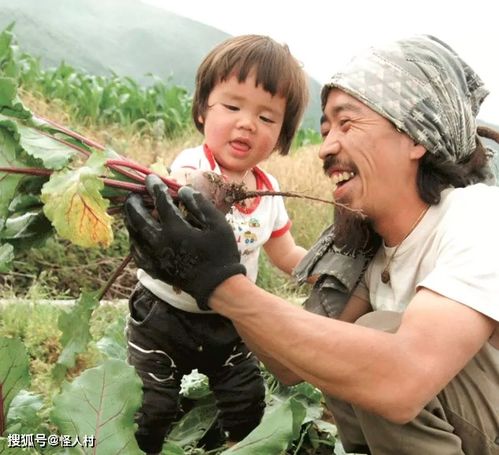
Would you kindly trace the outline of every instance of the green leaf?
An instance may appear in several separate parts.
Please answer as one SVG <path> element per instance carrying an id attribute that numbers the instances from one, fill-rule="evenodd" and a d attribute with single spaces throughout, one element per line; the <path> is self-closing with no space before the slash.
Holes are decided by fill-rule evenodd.
<path id="1" fill-rule="evenodd" d="M 3 244 L 5 245 L 0 245 L 0 273 L 7 273 L 10 269 L 12 260 L 14 259 L 13 247 L 9 244 Z"/>
<path id="2" fill-rule="evenodd" d="M 195 447 L 197 443 L 206 433 L 214 423 L 218 415 L 218 410 L 214 401 L 213 402 L 196 406 L 183 416 L 179 422 L 173 427 L 168 436 L 168 440 L 183 448 L 188 447 Z"/>
<path id="3" fill-rule="evenodd" d="M 100 192 L 104 185 L 99 176 L 105 173 L 104 163 L 106 159 L 100 154 L 95 153 L 89 159 L 85 165 L 78 169 L 70 171 L 63 171 L 53 174 L 48 182 L 43 186 L 41 198 L 45 205 L 44 210 L 47 217 L 51 220 L 59 235 L 77 245 L 85 247 L 102 246 L 108 247 L 113 241 L 113 233 L 111 225 L 112 218 L 105 212 L 109 205 L 109 201 L 103 198 Z"/>
<path id="4" fill-rule="evenodd" d="M 0 219 L 4 217 L 8 214 L 8 208 L 16 192 L 17 187 L 24 175 L 0 172 Z M 0 167 L 16 167 L 23 166 L 23 163 L 19 163 L 16 156 L 16 150 L 17 144 L 11 132 L 0 125 Z"/>
<path id="5" fill-rule="evenodd" d="M 106 336 L 96 342 L 97 347 L 103 354 L 109 358 L 113 358 L 121 360 L 126 360 L 127 357 L 126 340 L 124 333 L 125 320 L 125 316 L 121 316 L 110 326 L 106 329 Z"/>
<path id="6" fill-rule="evenodd" d="M 136 427 L 134 423 L 134 415 L 141 403 L 142 395 L 142 383 L 132 367 L 121 361 L 112 359 L 106 361 L 98 367 L 87 370 L 70 384 L 65 384 L 60 395 L 54 399 L 54 407 L 51 413 L 51 419 L 57 426 L 60 434 L 71 435 L 73 439 L 78 435 L 80 441 L 87 435 L 95 436 L 95 446 L 91 448 L 80 447 L 84 454 L 101 455 L 118 454 L 125 455 L 136 455 L 142 453 L 137 445 L 134 434 Z"/>
<path id="7" fill-rule="evenodd" d="M 7 415 L 12 401 L 18 392 L 29 385 L 30 381 L 29 370 L 29 359 L 24 345 L 20 340 L 7 338 L 0 338 L 0 382 L 2 387 L 1 391 L 3 403 L 3 409 L 4 415 Z"/>
<path id="8" fill-rule="evenodd" d="M 261 422 L 247 437 L 237 444 L 226 451 L 222 452 L 225 455 L 233 454 L 242 455 L 252 455 L 256 454 L 277 455 L 281 454 L 287 449 L 291 442 L 299 436 L 301 426 L 306 415 L 305 408 L 299 401 L 292 397 L 290 399 L 279 405 L 268 412 L 266 411 Z"/>
<path id="9" fill-rule="evenodd" d="M 97 291 L 92 293 L 82 293 L 74 305 L 68 309 L 64 308 L 59 317 L 58 322 L 58 326 L 62 333 L 60 340 L 63 349 L 53 370 L 53 377 L 59 382 L 62 380 L 67 370 L 75 365 L 76 356 L 86 350 L 88 342 L 91 338 L 89 321 L 93 311 L 99 303 Z"/>
<path id="10" fill-rule="evenodd" d="M 11 29 L 13 24 L 9 24 L 11 25 L 0 33 L 0 63 L 9 59 L 12 52 L 11 50 L 11 46 L 13 35 L 12 37 Z"/>
<path id="11" fill-rule="evenodd" d="M 52 138 L 45 135 L 33 128 L 17 124 L 17 128 L 20 138 L 19 140 L 22 147 L 28 154 L 42 161 L 45 168 L 59 170 L 66 166 L 71 159 L 78 151 Z"/>
<path id="12" fill-rule="evenodd" d="M 9 206 L 9 212 L 14 213 L 20 211 L 25 212 L 34 207 L 41 205 L 41 203 L 38 197 L 32 194 L 17 194 L 12 200 Z"/>
<path id="13" fill-rule="evenodd" d="M 174 443 L 170 441 L 167 441 L 163 446 L 163 448 L 161 454 L 168 455 L 186 455 L 186 453 L 181 447 Z"/>
<path id="14" fill-rule="evenodd" d="M 17 83 L 14 78 L 4 77 L 0 77 L 0 109 L 4 107 L 8 107 L 12 108 L 16 99 L 17 95 Z"/>
<path id="15" fill-rule="evenodd" d="M 23 106 L 17 95 L 17 82 L 14 78 L 8 77 L 0 77 L 0 112 L 9 116 L 12 116 L 17 118 L 28 119 L 32 116 L 31 111 Z"/>
<path id="16" fill-rule="evenodd" d="M 40 396 L 25 390 L 21 390 L 12 401 L 7 418 L 7 424 L 6 433 L 11 434 L 36 434 L 40 432 L 39 429 L 41 419 L 38 414 L 43 405 L 43 398 Z"/>
<path id="17" fill-rule="evenodd" d="M 14 246 L 17 251 L 24 250 L 43 245 L 45 241 L 53 232 L 52 226 L 41 210 L 31 212 L 27 212 L 21 215 L 13 215 L 6 219 L 3 229 L 0 232 L 0 239 L 8 242 Z"/>
<path id="18" fill-rule="evenodd" d="M 26 448 L 16 447 L 13 439 L 9 444 L 9 438 L 0 438 L 0 455 L 36 455 L 40 453 L 34 448 Z M 21 435 L 11 435 L 10 438 L 15 438 Z"/>

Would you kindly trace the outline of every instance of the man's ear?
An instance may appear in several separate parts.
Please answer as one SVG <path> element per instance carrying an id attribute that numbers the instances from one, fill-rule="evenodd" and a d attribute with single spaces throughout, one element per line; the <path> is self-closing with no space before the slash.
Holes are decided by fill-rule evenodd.
<path id="1" fill-rule="evenodd" d="M 198 115 L 198 119 L 197 117 L 199 123 L 202 124 L 204 124 L 204 119 L 202 115 Z"/>
<path id="2" fill-rule="evenodd" d="M 426 152 L 427 152 L 425 147 L 423 145 L 415 143 L 412 148 L 410 152 L 410 158 L 418 160 L 424 156 Z"/>

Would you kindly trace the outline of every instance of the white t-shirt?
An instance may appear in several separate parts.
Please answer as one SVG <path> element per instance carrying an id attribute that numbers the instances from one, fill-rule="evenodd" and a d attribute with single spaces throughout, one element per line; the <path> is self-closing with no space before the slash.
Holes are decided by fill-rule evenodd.
<path id="1" fill-rule="evenodd" d="M 241 257 L 241 263 L 245 265 L 249 279 L 256 281 L 258 270 L 258 260 L 261 246 L 265 244 L 270 238 L 282 236 L 290 229 L 291 223 L 284 204 L 283 198 L 279 196 L 254 198 L 251 205 L 236 204 L 226 216 L 227 220 L 232 227 Z M 180 293 L 166 283 L 152 278 L 144 271 L 139 268 L 137 275 L 141 284 L 161 299 L 180 309 L 191 312 L 206 312 L 199 309 L 194 299 L 189 295 L 183 292 Z M 206 146 L 200 146 L 184 150 L 175 159 L 170 167 L 173 172 L 183 168 L 206 170 L 221 174 L 220 169 L 211 152 Z M 252 171 L 255 177 L 258 189 L 279 191 L 278 181 L 271 175 L 256 167 Z"/>
<path id="2" fill-rule="evenodd" d="M 369 300 L 374 310 L 387 310 L 403 312 L 414 296 L 418 288 L 423 287 L 468 306 L 499 322 L 499 187 L 477 184 L 463 188 L 443 190 L 440 204 L 431 207 L 410 235 L 403 241 L 391 262 L 390 269 L 391 281 L 385 285 L 381 280 L 381 274 L 395 248 L 381 247 L 370 264 L 363 279 L 354 292 L 359 297 Z"/>

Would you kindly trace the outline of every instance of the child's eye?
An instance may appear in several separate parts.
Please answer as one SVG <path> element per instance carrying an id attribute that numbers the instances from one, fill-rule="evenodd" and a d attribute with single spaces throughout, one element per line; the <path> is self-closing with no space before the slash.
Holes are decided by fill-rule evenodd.
<path id="1" fill-rule="evenodd" d="M 227 109 L 231 111 L 237 111 L 240 109 L 236 106 L 227 104 L 223 104 L 223 106 Z"/>
<path id="2" fill-rule="evenodd" d="M 260 118 L 263 122 L 271 124 L 273 124 L 276 122 L 270 118 L 269 118 L 265 116 L 260 116 Z"/>

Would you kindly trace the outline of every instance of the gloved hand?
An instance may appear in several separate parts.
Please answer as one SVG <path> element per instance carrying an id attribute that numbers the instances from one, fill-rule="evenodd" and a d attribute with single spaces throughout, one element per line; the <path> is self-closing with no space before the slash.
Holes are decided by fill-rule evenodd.
<path id="1" fill-rule="evenodd" d="M 157 175 L 151 175 L 146 178 L 146 186 L 154 201 L 160 220 L 155 220 L 138 194 L 131 194 L 125 204 L 125 223 L 130 235 L 131 252 L 136 264 L 154 278 L 162 280 L 188 293 L 194 298 L 201 309 L 208 310 L 208 299 L 215 288 L 222 282 L 233 275 L 246 273 L 246 269 L 240 262 L 240 256 L 233 233 L 223 214 L 217 210 L 211 202 L 190 187 L 182 187 L 178 193 L 179 200 L 186 207 L 186 216 L 176 207 L 165 185 Z"/>

